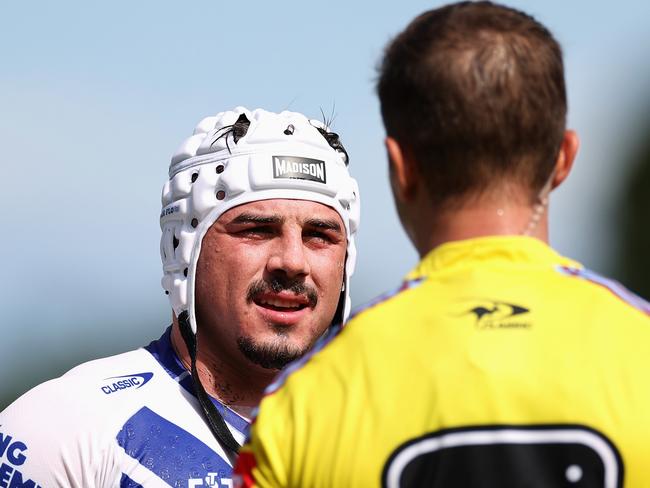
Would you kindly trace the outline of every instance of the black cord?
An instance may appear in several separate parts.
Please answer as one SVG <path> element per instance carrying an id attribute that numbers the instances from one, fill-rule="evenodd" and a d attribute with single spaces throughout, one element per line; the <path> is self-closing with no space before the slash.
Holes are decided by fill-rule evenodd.
<path id="1" fill-rule="evenodd" d="M 191 374 L 194 390 L 204 413 L 211 431 L 220 444 L 235 454 L 239 451 L 239 445 L 228 428 L 222 416 L 210 399 L 205 390 L 200 380 L 196 367 L 197 343 L 196 335 L 192 332 L 190 324 L 188 311 L 182 311 L 178 318 L 181 334 L 189 351 L 191 362 Z"/>

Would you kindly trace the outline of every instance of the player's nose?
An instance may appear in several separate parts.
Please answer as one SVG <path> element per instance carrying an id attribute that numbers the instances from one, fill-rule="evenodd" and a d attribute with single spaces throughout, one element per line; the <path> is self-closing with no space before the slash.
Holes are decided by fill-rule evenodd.
<path id="1" fill-rule="evenodd" d="M 310 272 L 310 268 L 304 242 L 302 238 L 302 233 L 295 230 L 288 232 L 284 232 L 274 245 L 267 263 L 267 271 L 274 274 L 281 273 L 289 277 L 294 277 L 308 275 Z"/>

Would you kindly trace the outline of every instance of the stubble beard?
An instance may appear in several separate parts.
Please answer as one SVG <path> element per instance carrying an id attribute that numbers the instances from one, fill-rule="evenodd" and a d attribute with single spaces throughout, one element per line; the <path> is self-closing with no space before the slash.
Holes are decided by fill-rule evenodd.
<path id="1" fill-rule="evenodd" d="M 301 347 L 291 344 L 285 328 L 277 325 L 274 329 L 276 338 L 259 343 L 249 336 L 241 336 L 237 338 L 237 343 L 241 352 L 249 361 L 266 369 L 279 370 L 301 357 L 311 348 L 312 344 Z M 273 277 L 267 280 L 262 279 L 252 283 L 247 292 L 247 303 L 252 303 L 255 297 L 260 294 L 268 291 L 279 292 L 287 289 L 297 295 L 303 295 L 307 297 L 310 307 L 314 308 L 318 301 L 317 291 L 300 280 L 282 279 L 278 277 Z"/>
<path id="2" fill-rule="evenodd" d="M 269 342 L 259 343 L 253 340 L 251 337 L 243 336 L 238 337 L 237 342 L 239 349 L 248 360 L 266 369 L 274 370 L 278 370 L 282 369 L 290 363 L 302 357 L 308 350 L 309 346 L 303 348 L 287 343 L 287 339 L 278 334 L 278 338 Z"/>

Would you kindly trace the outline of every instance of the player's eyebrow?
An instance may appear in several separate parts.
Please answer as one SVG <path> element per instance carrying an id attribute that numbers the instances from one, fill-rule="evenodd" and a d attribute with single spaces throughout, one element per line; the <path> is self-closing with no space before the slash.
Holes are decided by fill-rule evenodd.
<path id="1" fill-rule="evenodd" d="M 275 215 L 259 215 L 247 213 L 241 213 L 229 223 L 236 224 L 281 224 L 285 221 L 281 216 Z"/>
<path id="2" fill-rule="evenodd" d="M 316 228 L 326 230 L 330 230 L 335 232 L 342 233 L 341 225 L 335 220 L 325 219 L 314 218 L 305 220 L 305 225 Z"/>

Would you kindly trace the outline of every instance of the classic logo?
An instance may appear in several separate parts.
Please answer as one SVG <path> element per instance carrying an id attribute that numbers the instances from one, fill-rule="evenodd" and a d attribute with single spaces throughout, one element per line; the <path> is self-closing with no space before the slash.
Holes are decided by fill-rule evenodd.
<path id="1" fill-rule="evenodd" d="M 105 381 L 116 380 L 102 386 L 101 389 L 106 395 L 122 390 L 133 388 L 137 389 L 143 386 L 153 377 L 153 373 L 149 372 L 145 372 L 143 373 L 106 378 Z"/>
<path id="2" fill-rule="evenodd" d="M 530 323 L 520 320 L 518 316 L 529 313 L 529 309 L 522 306 L 500 301 L 486 300 L 480 303 L 476 302 L 475 306 L 465 312 L 465 315 L 473 315 L 475 319 L 475 324 L 477 328 L 484 329 L 503 329 L 526 328 L 530 328 Z M 514 316 L 518 318 L 513 320 Z"/>
<path id="3" fill-rule="evenodd" d="M 321 160 L 288 156 L 272 156 L 273 166 L 274 178 L 300 179 L 314 181 L 322 183 L 326 183 L 326 179 L 325 162 Z"/>

